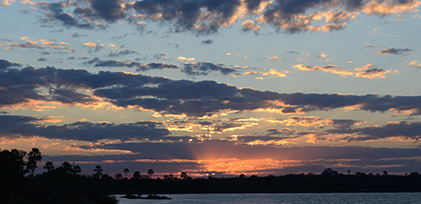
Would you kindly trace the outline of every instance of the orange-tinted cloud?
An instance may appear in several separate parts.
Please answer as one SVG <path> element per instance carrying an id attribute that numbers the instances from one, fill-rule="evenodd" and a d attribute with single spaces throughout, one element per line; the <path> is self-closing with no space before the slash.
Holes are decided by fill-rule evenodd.
<path id="1" fill-rule="evenodd" d="M 287 77 L 286 73 L 287 74 L 292 72 L 284 70 L 281 71 L 278 71 L 274 69 L 271 69 L 267 72 L 259 72 L 263 75 L 261 76 L 274 76 L 284 78 L 282 77 Z"/>
<path id="2" fill-rule="evenodd" d="M 343 67 L 335 65 L 324 65 L 321 67 L 317 66 L 311 67 L 313 66 L 307 66 L 302 64 L 298 64 L 293 67 L 303 71 L 323 71 L 325 72 L 337 74 L 343 77 L 350 76 L 351 76 L 355 73 L 350 72 L 346 70 L 343 70 Z"/>

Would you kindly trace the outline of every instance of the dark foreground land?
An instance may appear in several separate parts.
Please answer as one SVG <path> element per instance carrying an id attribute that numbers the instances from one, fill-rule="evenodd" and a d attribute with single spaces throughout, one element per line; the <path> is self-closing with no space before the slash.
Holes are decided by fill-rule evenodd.
<path id="1" fill-rule="evenodd" d="M 346 175 L 342 174 L 326 175 L 315 175 L 293 174 L 289 175 L 260 177 L 254 176 L 246 177 L 224 178 L 205 178 L 165 179 L 167 180 L 144 178 L 140 179 L 130 178 L 116 179 L 105 174 L 98 178 L 93 176 L 79 175 L 72 175 L 71 179 L 64 181 L 65 185 L 55 187 L 50 185 L 46 174 L 38 175 L 26 177 L 23 187 L 19 191 L 11 192 L 7 195 L 3 195 L 4 198 L 8 197 L 9 203 L 16 203 L 20 200 L 21 203 L 52 203 L 115 203 L 115 200 L 106 196 L 110 194 L 131 194 L 136 195 L 140 194 L 145 197 L 150 194 L 193 193 L 269 193 L 328 192 L 421 192 L 421 175 L 414 173 L 406 176 L 388 175 L 369 175 L 361 173 L 357 175 Z"/>
<path id="2" fill-rule="evenodd" d="M 241 175 L 237 177 L 225 178 L 210 177 L 206 178 L 192 178 L 183 172 L 179 178 L 171 175 L 162 177 L 163 179 L 151 177 L 153 170 L 148 171 L 149 176 L 142 176 L 137 172 L 130 178 L 124 178 L 119 173 L 112 177 L 106 174 L 102 174 L 102 168 L 98 165 L 92 175 L 81 175 L 80 167 L 65 162 L 56 169 L 50 161 L 44 167 L 45 173 L 34 175 L 33 171 L 36 167 L 36 159 L 40 159 L 35 147 L 29 154 L 28 162 L 24 160 L 26 153 L 18 150 L 3 150 L 0 154 L 0 203 L 27 204 L 27 203 L 68 204 L 79 203 L 83 204 L 106 203 L 115 204 L 117 200 L 107 195 L 114 194 L 126 194 L 146 197 L 150 195 L 162 194 L 183 193 L 316 193 L 339 192 L 421 192 L 421 175 L 416 172 L 412 172 L 406 175 L 388 175 L 386 171 L 381 174 L 367 174 L 360 172 L 353 174 L 341 174 L 329 168 L 325 169 L 321 174 L 293 174 L 278 176 L 268 176 L 262 177 Z"/>

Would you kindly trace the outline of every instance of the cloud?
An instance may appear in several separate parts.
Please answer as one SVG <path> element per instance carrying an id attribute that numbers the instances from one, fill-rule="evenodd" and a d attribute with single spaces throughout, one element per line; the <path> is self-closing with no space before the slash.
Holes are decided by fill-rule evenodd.
<path id="1" fill-rule="evenodd" d="M 177 59 L 181 62 L 186 61 L 195 61 L 196 59 L 192 57 L 193 58 L 188 58 L 181 56 L 180 55 Z"/>
<path id="2" fill-rule="evenodd" d="M 329 122 L 333 127 L 338 128 L 349 128 L 353 125 L 358 125 L 366 121 L 353 120 L 349 119 L 334 119 Z"/>
<path id="3" fill-rule="evenodd" d="M 38 58 L 37 61 L 44 62 L 48 60 L 45 58 Z"/>
<path id="4" fill-rule="evenodd" d="M 233 74 L 237 73 L 237 69 L 225 67 L 221 64 L 216 64 L 208 62 L 193 62 L 191 63 L 186 63 L 185 62 L 184 67 L 181 71 L 185 73 L 190 76 L 197 76 L 202 75 L 206 76 L 207 75 L 211 72 L 219 72 L 223 75 Z"/>
<path id="5" fill-rule="evenodd" d="M 215 41 L 211 39 L 207 39 L 209 40 L 205 40 L 200 43 L 205 44 L 209 45 L 213 43 Z"/>
<path id="6" fill-rule="evenodd" d="M 286 53 L 293 54 L 299 54 L 299 52 L 293 51 L 285 51 Z"/>
<path id="7" fill-rule="evenodd" d="M 10 0 L 10 3 L 8 0 L 4 0 L 0 5 L 3 6 L 7 6 L 12 5 L 10 4 L 16 1 L 14 0 Z"/>
<path id="8" fill-rule="evenodd" d="M 137 71 L 147 71 L 153 69 L 176 69 L 180 67 L 176 65 L 175 65 L 157 62 L 151 63 L 142 64 L 138 62 L 124 62 L 117 60 L 100 60 L 99 58 L 95 58 L 91 60 L 83 63 L 85 64 L 83 65 L 94 65 L 94 67 L 120 67 L 137 68 L 136 72 Z"/>
<path id="9" fill-rule="evenodd" d="M 356 141 L 377 140 L 392 137 L 401 137 L 412 140 L 417 141 L 421 138 L 420 136 L 421 128 L 421 123 L 419 122 L 408 123 L 403 121 L 399 123 L 390 123 L 383 126 L 371 126 L 363 128 L 348 129 L 336 129 L 325 131 L 331 133 L 344 134 L 342 133 L 351 134 L 357 134 L 357 136 L 348 136 L 343 139 L 350 141 Z"/>
<path id="10" fill-rule="evenodd" d="M 0 115 L 0 135 L 4 137 L 17 137 L 15 135 L 27 137 L 39 136 L 52 139 L 76 140 L 89 141 L 94 141 L 104 139 L 119 139 L 123 140 L 136 139 L 159 139 L 171 133 L 167 129 L 160 127 L 160 123 L 150 122 L 139 122 L 116 124 L 115 123 L 103 122 L 96 123 L 87 121 L 81 121 L 73 123 L 61 125 L 40 125 L 33 122 L 42 122 L 43 119 L 40 119 L 28 116 L 22 116 Z"/>
<path id="11" fill-rule="evenodd" d="M 414 61 L 411 61 L 409 65 L 412 67 L 414 67 L 421 68 L 421 63 L 420 63 L 417 65 L 416 66 L 417 60 L 412 60 Z"/>
<path id="12" fill-rule="evenodd" d="M 36 103 L 54 103 L 58 102 L 64 105 L 86 104 L 84 105 L 99 103 L 99 100 L 123 108 L 139 108 L 165 114 L 182 114 L 193 117 L 211 115 L 227 111 L 243 112 L 248 111 L 269 112 L 282 114 L 303 113 L 314 111 L 326 111 L 341 108 L 377 112 L 391 111 L 413 115 L 421 115 L 420 96 L 393 96 L 387 95 L 383 96 L 371 94 L 367 95 L 315 94 L 291 93 L 281 93 L 255 90 L 250 88 L 239 88 L 226 84 L 218 83 L 214 81 L 204 81 L 172 80 L 165 78 L 119 72 L 110 72 L 100 71 L 94 74 L 84 70 L 67 70 L 50 67 L 40 68 L 26 67 L 22 69 L 8 69 L 0 71 L 0 107 L 23 106 L 36 106 Z M 210 63 L 187 63 L 184 68 L 189 67 L 196 69 L 198 73 L 211 71 L 215 68 L 218 72 L 230 74 L 233 70 L 226 72 L 223 67 Z M 162 68 L 162 64 L 149 63 L 146 68 Z M 11 78 L 15 80 L 7 80 Z"/>
<path id="13" fill-rule="evenodd" d="M 154 53 L 153 58 L 158 60 L 161 59 L 167 59 L 166 54 L 164 53 L 158 53 L 160 54 L 155 54 Z"/>
<path id="14" fill-rule="evenodd" d="M 320 32 L 332 32 L 344 29 L 348 23 L 354 20 L 364 12 L 370 15 L 378 15 L 403 14 L 416 11 L 421 2 L 414 0 L 407 0 L 403 1 L 387 0 L 383 1 L 371 0 L 364 1 L 358 0 L 308 0 L 295 3 L 282 0 L 231 0 L 221 1 L 207 0 L 199 1 L 177 0 L 147 0 L 128 2 L 121 0 L 110 0 L 105 3 L 99 0 L 88 1 L 52 3 L 38 3 L 37 5 L 45 10 L 43 22 L 53 21 L 59 22 L 66 27 L 75 27 L 83 29 L 107 28 L 109 24 L 125 21 L 137 27 L 144 28 L 148 21 L 163 23 L 168 26 L 170 32 L 192 32 L 198 35 L 207 35 L 217 33 L 221 27 L 230 27 L 247 16 L 256 16 L 256 21 L 246 20 L 241 22 L 243 32 L 260 30 L 260 25 L 270 24 L 278 31 L 283 31 L 293 34 L 307 31 Z M 70 11 L 64 12 L 65 7 Z M 71 11 L 70 7 L 77 7 Z"/>
<path id="15" fill-rule="evenodd" d="M 88 35 L 79 34 L 76 32 L 73 34 L 72 35 L 73 38 L 84 37 Z"/>
<path id="16" fill-rule="evenodd" d="M 133 54 L 138 55 L 140 54 L 136 51 L 126 49 L 121 51 L 115 50 L 114 50 L 111 52 L 110 53 L 108 56 L 109 57 L 117 57 Z"/>
<path id="17" fill-rule="evenodd" d="M 243 32 L 254 31 L 256 32 L 260 30 L 260 26 L 259 26 L 254 22 L 250 20 L 247 20 L 243 22 L 241 26 Z"/>
<path id="18" fill-rule="evenodd" d="M 178 0 L 174 1 L 166 0 L 159 2 L 151 0 L 145 0 L 141 1 L 137 1 L 131 6 L 137 13 L 145 16 L 149 19 L 155 21 L 161 21 L 174 22 L 173 27 L 174 32 L 180 32 L 191 31 L 196 33 L 199 35 L 206 35 L 216 33 L 221 26 L 229 27 L 242 15 L 238 9 L 241 5 L 240 1 L 234 0 L 220 1 L 216 2 L 212 0 L 196 1 L 190 1 Z"/>
<path id="19" fill-rule="evenodd" d="M 291 116 L 286 119 L 277 120 L 275 119 L 269 119 L 268 122 L 273 123 L 277 123 L 284 124 L 287 126 L 297 126 L 310 127 L 318 125 L 326 122 L 326 121 L 318 117 L 312 116 Z M 274 134 L 275 133 L 272 129 L 270 134 Z M 276 130 L 277 133 L 280 133 L 278 132 L 280 131 Z"/>
<path id="20" fill-rule="evenodd" d="M 391 48 L 385 48 L 381 50 L 378 54 L 383 55 L 388 55 L 392 54 L 397 55 L 403 54 L 405 53 L 410 52 L 413 50 L 408 48 L 403 49 Z"/>
<path id="21" fill-rule="evenodd" d="M 298 64 L 293 67 L 303 71 L 323 71 L 325 72 L 337 74 L 344 77 L 353 75 L 353 73 L 346 70 L 342 70 L 343 68 L 343 67 L 335 65 L 324 65 L 321 67 L 317 66 L 311 67 L 313 66 L 308 66 L 300 64 Z"/>
<path id="22" fill-rule="evenodd" d="M 397 13 L 403 13 L 412 12 L 416 11 L 416 9 L 421 3 L 421 2 L 420 2 L 416 0 L 407 0 L 397 1 L 391 0 L 387 0 L 385 1 L 369 1 L 365 3 L 363 9 L 362 7 L 362 11 L 370 15 L 383 15 L 381 16 Z"/>
<path id="23" fill-rule="evenodd" d="M 283 61 L 286 59 L 284 57 L 272 56 L 273 57 L 269 57 L 266 59 L 279 61 Z"/>
<path id="24" fill-rule="evenodd" d="M 328 55 L 322 52 L 316 55 L 318 59 L 319 58 L 321 57 L 324 58 L 328 56 Z"/>
<path id="25" fill-rule="evenodd" d="M 127 16 L 127 12 L 125 8 L 125 1 L 123 0 L 108 0 L 104 2 L 105 1 L 99 0 L 94 0 L 90 1 L 91 5 L 90 6 L 82 7 L 78 7 L 73 11 L 77 14 L 81 16 L 85 16 L 90 18 L 93 19 L 102 19 L 110 23 L 116 22 L 118 20 L 123 19 Z"/>
<path id="26" fill-rule="evenodd" d="M 355 75 L 356 77 L 360 77 L 372 79 L 381 78 L 385 78 L 385 74 L 393 72 L 390 70 L 386 70 L 379 68 L 370 68 L 372 69 L 368 69 L 363 72 L 357 73 Z"/>
<path id="27" fill-rule="evenodd" d="M 6 60 L 0 59 L 0 70 L 4 70 L 11 67 L 16 66 L 22 66 L 18 63 L 13 63 L 11 62 Z"/>
<path id="28" fill-rule="evenodd" d="M 292 72 L 289 71 L 283 70 L 282 71 L 278 71 L 274 69 L 271 69 L 267 72 L 259 72 L 263 75 L 261 76 L 272 76 L 283 77 L 287 77 L 286 73 L 287 74 Z"/>
<path id="29" fill-rule="evenodd" d="M 7 45 L 14 47 L 29 48 L 42 48 L 42 46 L 36 45 L 39 43 L 36 41 L 32 41 L 28 39 L 26 43 L 21 44 L 11 43 L 7 43 Z"/>
<path id="30" fill-rule="evenodd" d="M 361 77 L 365 78 L 374 79 L 385 78 L 385 76 L 383 75 L 390 73 L 399 73 L 399 71 L 395 70 L 386 70 L 376 67 L 375 67 L 371 64 L 365 64 L 365 65 L 359 68 L 359 67 L 354 68 L 354 70 L 361 71 L 366 70 L 363 72 L 354 73 L 356 77 Z"/>
<path id="31" fill-rule="evenodd" d="M 47 3 L 43 2 L 38 4 L 39 7 L 46 11 L 44 14 L 46 17 L 41 19 L 43 22 L 56 21 L 60 22 L 62 25 L 69 28 L 74 27 L 82 29 L 93 29 L 95 26 L 95 24 L 91 22 L 86 22 L 80 21 L 80 23 L 77 19 L 76 20 L 72 14 L 65 12 L 64 12 L 63 8 L 74 4 L 74 2 Z M 76 10 L 75 11 L 77 14 Z"/>

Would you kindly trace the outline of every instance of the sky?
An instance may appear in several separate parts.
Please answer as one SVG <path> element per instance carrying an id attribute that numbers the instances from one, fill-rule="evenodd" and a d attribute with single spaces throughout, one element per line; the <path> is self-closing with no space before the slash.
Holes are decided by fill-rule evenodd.
<path id="1" fill-rule="evenodd" d="M 193 177 L 217 176 L 230 177 L 242 174 L 259 176 L 319 172 L 330 167 L 341 173 L 353 172 L 402 174 L 421 170 L 421 84 L 419 80 L 421 73 L 421 21 L 421 0 L 132 0 L 90 0 L 58 1 L 0 0 L 0 149 L 18 149 L 29 151 L 36 146 L 44 157 L 36 172 L 42 172 L 45 161 L 52 161 L 58 167 L 64 160 L 80 165 L 84 174 L 92 174 L 95 166 L 100 164 L 107 174 L 123 173 L 124 168 L 144 174 L 152 167 L 158 177 L 169 174 L 179 175 L 184 172 Z"/>

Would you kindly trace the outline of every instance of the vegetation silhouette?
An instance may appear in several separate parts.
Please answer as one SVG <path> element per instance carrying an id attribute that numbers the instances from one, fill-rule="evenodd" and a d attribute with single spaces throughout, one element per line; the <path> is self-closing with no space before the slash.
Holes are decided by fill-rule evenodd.
<path id="1" fill-rule="evenodd" d="M 128 168 L 126 168 L 122 171 L 125 173 L 127 179 L 127 174 L 130 172 Z"/>
<path id="2" fill-rule="evenodd" d="M 188 193 L 316 193 L 339 192 L 421 192 L 421 175 L 417 172 L 413 172 L 403 175 L 392 175 L 385 171 L 377 174 L 360 172 L 351 173 L 350 169 L 344 175 L 330 168 L 324 169 L 320 174 L 312 173 L 291 174 L 276 176 L 272 175 L 261 177 L 255 175 L 247 176 L 243 174 L 236 177 L 218 178 L 212 176 L 199 178 L 192 178 L 185 172 L 181 172 L 179 178 L 171 174 L 160 177 L 150 178 L 155 173 L 151 168 L 147 172 L 148 176 L 142 176 L 139 171 L 135 171 L 132 178 L 127 178 L 128 169 L 123 170 L 127 177 L 123 177 L 121 173 L 116 173 L 114 177 L 104 174 L 101 166 L 97 165 L 91 174 L 81 174 L 82 169 L 78 166 L 65 161 L 59 166 L 55 167 L 53 162 L 47 161 L 43 167 L 44 173 L 34 175 L 34 171 L 42 158 L 41 153 L 35 147 L 27 156 L 25 151 L 15 149 L 11 150 L 1 150 L 0 155 L 0 203 L 44 203 L 49 204 L 86 203 L 106 203 L 115 204 L 117 200 L 107 195 L 114 194 L 123 194 L 131 196 L 136 194 L 139 198 L 142 193 L 158 200 L 161 196 L 155 194 Z"/>
<path id="3" fill-rule="evenodd" d="M 149 177 L 150 179 L 153 173 L 154 175 L 154 170 L 153 169 L 149 169 L 147 172 L 148 175 L 149 173 Z"/>

